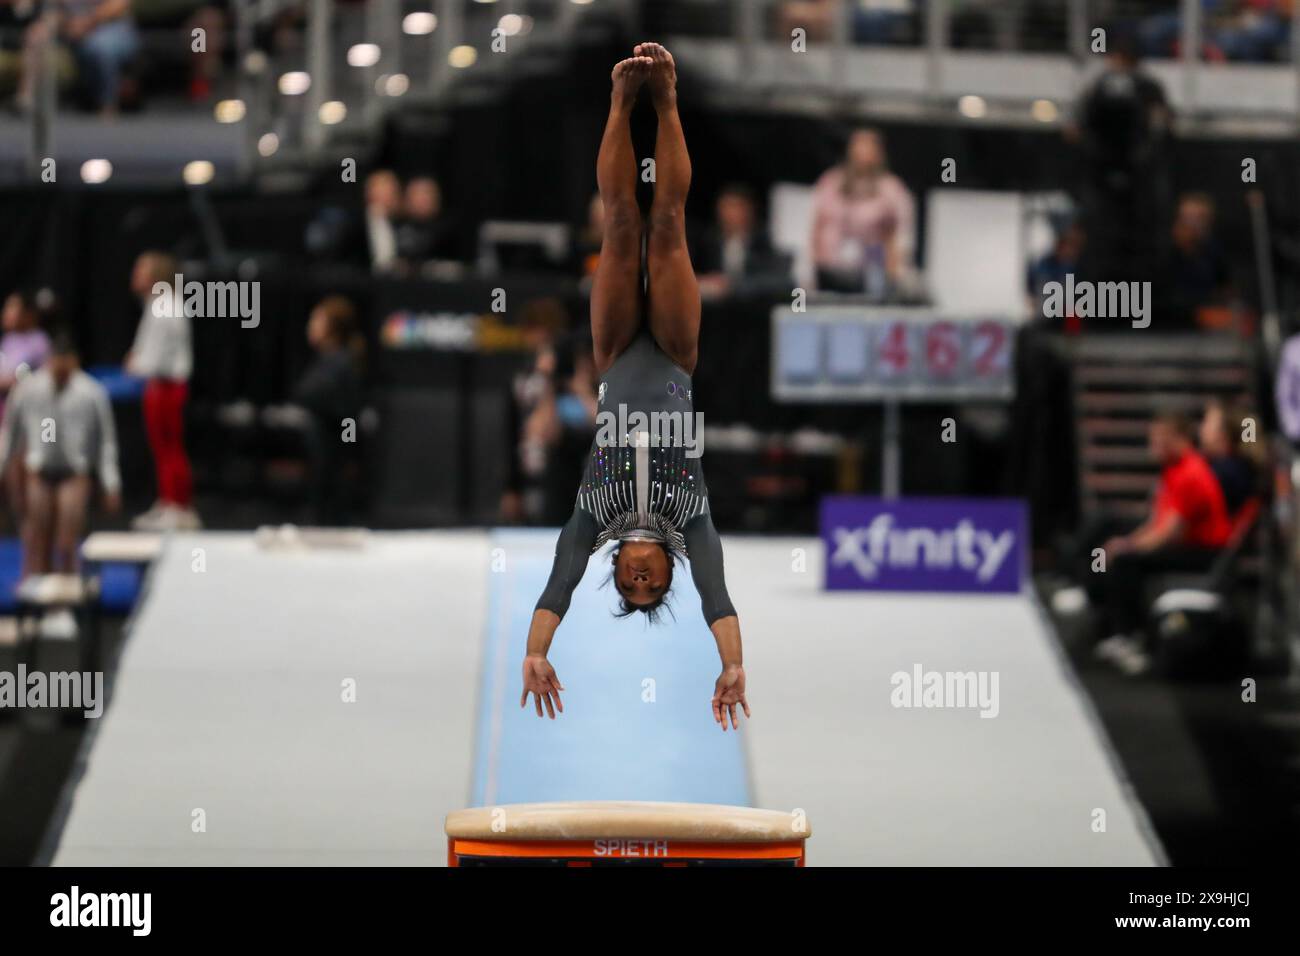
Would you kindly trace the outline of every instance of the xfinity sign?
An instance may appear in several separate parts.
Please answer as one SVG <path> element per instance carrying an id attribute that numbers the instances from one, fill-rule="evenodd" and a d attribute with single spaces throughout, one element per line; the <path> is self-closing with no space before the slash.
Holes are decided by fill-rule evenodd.
<path id="1" fill-rule="evenodd" d="M 826 589 L 831 590 L 862 590 L 1014 593 L 1020 591 L 1028 547 L 1025 510 L 1022 501 L 997 499 L 886 499 L 836 495 L 821 501 L 821 534 L 826 551 Z"/>

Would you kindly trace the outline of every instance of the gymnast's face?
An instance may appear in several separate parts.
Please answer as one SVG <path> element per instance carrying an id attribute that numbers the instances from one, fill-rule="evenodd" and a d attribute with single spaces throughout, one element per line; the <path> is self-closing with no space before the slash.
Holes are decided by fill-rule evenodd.
<path id="1" fill-rule="evenodd" d="M 629 603 L 639 606 L 651 604 L 661 600 L 670 583 L 670 570 L 667 556 L 663 548 L 657 543 L 632 541 L 621 544 L 615 564 L 614 579 L 619 592 Z"/>

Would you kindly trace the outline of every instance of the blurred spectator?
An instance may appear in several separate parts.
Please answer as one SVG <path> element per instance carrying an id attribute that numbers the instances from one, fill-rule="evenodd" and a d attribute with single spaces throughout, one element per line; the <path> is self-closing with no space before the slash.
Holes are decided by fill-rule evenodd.
<path id="1" fill-rule="evenodd" d="M 1274 405 L 1281 430 L 1294 449 L 1300 449 L 1300 333 L 1294 333 L 1284 341 L 1275 374 Z"/>
<path id="2" fill-rule="evenodd" d="M 1207 404 L 1199 428 L 1198 437 L 1201 451 L 1209 464 L 1222 490 L 1229 516 L 1236 516 L 1243 504 L 1260 490 L 1261 461 L 1247 453 L 1247 443 L 1242 441 L 1242 432 L 1249 416 L 1238 407 L 1216 399 Z M 1250 448 L 1259 448 L 1259 443 L 1253 443 Z"/>
<path id="3" fill-rule="evenodd" d="M 226 39 L 227 15 L 221 3 L 204 3 L 187 19 L 185 26 L 185 36 L 193 36 L 194 30 L 202 30 L 205 37 L 205 50 L 192 53 L 192 70 L 189 85 L 189 99 L 196 103 L 206 102 L 212 97 L 214 84 L 220 72 Z"/>
<path id="4" fill-rule="evenodd" d="M 1171 114 L 1161 85 L 1139 68 L 1136 40 L 1130 32 L 1112 29 L 1105 69 L 1081 97 L 1077 121 L 1066 125 L 1065 135 L 1079 146 L 1083 170 L 1078 199 L 1084 215 L 1084 228 L 1089 239 L 1087 273 L 1105 282 L 1129 276 L 1147 278 L 1153 266 L 1161 226 L 1167 214 L 1168 168 L 1164 155 Z"/>
<path id="5" fill-rule="evenodd" d="M 77 546 L 85 530 L 95 477 L 103 487 L 105 508 L 114 513 L 120 506 L 120 479 L 114 423 L 108 395 L 104 387 L 80 369 L 78 353 L 67 336 L 58 335 L 52 343 L 51 354 L 43 368 L 25 378 L 15 387 L 0 427 L 0 472 L 19 448 L 26 448 L 23 457 L 26 485 L 23 525 L 23 576 L 47 573 L 74 573 L 77 569 Z"/>
<path id="6" fill-rule="evenodd" d="M 1224 59 L 1232 61 L 1265 61 L 1281 59 L 1286 55 L 1290 35 L 1293 0 L 1230 0 L 1218 5 L 1223 11 L 1222 17 L 1212 24 L 1209 32 L 1211 43 Z"/>
<path id="7" fill-rule="evenodd" d="M 346 524 L 350 515 L 346 469 L 355 462 L 347 453 L 345 433 L 349 419 L 354 442 L 362 408 L 362 379 L 360 367 L 364 356 L 364 340 L 358 329 L 356 309 L 346 297 L 335 295 L 321 300 L 311 311 L 305 337 L 317 355 L 293 389 L 292 402 L 309 412 L 310 420 L 305 434 L 309 461 L 310 504 L 313 522 L 322 525 Z"/>
<path id="8" fill-rule="evenodd" d="M 693 258 L 701 290 L 706 297 L 725 295 L 745 285 L 747 280 L 767 276 L 779 269 L 780 265 L 765 232 L 760 226 L 756 201 L 752 190 L 742 185 L 730 185 L 723 189 L 716 202 L 714 223 L 697 242 Z"/>
<path id="9" fill-rule="evenodd" d="M 14 292 L 5 299 L 0 319 L 3 334 L 0 338 L 0 395 L 7 395 L 20 375 L 27 371 L 34 371 L 42 365 L 50 352 L 50 338 L 42 326 L 42 313 L 40 293 Z"/>
<path id="10" fill-rule="evenodd" d="M 809 42 L 826 42 L 834 36 L 835 18 L 841 15 L 845 4 L 849 5 L 847 26 L 853 43 L 869 45 L 884 45 L 916 42 L 919 25 L 918 0 L 784 0 L 779 6 L 774 23 L 780 39 L 789 40 L 794 29 L 802 27 Z M 954 43 L 960 43 L 966 35 L 966 11 L 954 4 L 952 32 Z"/>
<path id="11" fill-rule="evenodd" d="M 192 505 L 193 487 L 191 464 L 184 444 L 185 412 L 193 363 L 189 316 L 174 308 L 173 288 L 179 269 L 173 256 L 151 250 L 137 257 L 130 279 L 131 290 L 144 306 L 132 348 L 123 363 L 129 374 L 146 379 L 142 405 L 148 442 L 154 459 L 158 499 L 152 508 L 131 522 L 137 530 L 195 530 L 202 525 Z"/>
<path id="12" fill-rule="evenodd" d="M 559 300 L 543 299 L 526 304 L 524 316 L 525 337 L 534 351 L 530 363 L 512 381 L 509 426 L 513 449 L 506 489 L 501 501 L 500 514 L 504 521 L 550 524 L 561 524 L 572 507 L 572 489 L 581 479 L 582 466 L 591 441 L 597 409 L 597 377 L 589 338 L 581 333 L 563 333 L 570 320 Z"/>
<path id="13" fill-rule="evenodd" d="M 102 115 L 114 114 L 118 107 L 123 68 L 140 50 L 140 40 L 131 15 L 130 0 L 48 0 L 58 12 L 57 36 L 51 37 L 47 18 L 34 19 L 26 28 L 19 89 L 15 101 L 18 109 L 27 110 L 32 107 L 35 81 L 38 75 L 41 53 L 51 41 L 58 40 L 70 46 L 78 62 L 80 79 L 94 108 Z"/>
<path id="14" fill-rule="evenodd" d="M 807 42 L 824 42 L 832 36 L 834 19 L 839 13 L 843 0 L 784 0 L 779 5 L 776 16 L 776 28 L 780 39 L 789 39 L 795 29 L 805 30 Z"/>
<path id="15" fill-rule="evenodd" d="M 858 129 L 850 136 L 844 162 L 825 172 L 816 183 L 813 200 L 812 257 L 820 290 L 862 293 L 881 299 L 912 269 L 915 210 L 914 198 L 899 178 L 889 172 L 883 139 L 875 129 Z"/>
<path id="16" fill-rule="evenodd" d="M 401 184 L 396 174 L 389 170 L 382 169 L 373 172 L 368 176 L 365 185 L 365 244 L 371 271 L 377 274 L 392 273 L 398 265 L 397 225 L 403 213 L 403 197 Z"/>
<path id="17" fill-rule="evenodd" d="M 0 340 L 0 412 L 12 390 L 22 377 L 40 368 L 48 357 L 50 349 L 50 338 L 41 326 L 43 317 L 53 311 L 53 294 L 44 290 L 40 293 L 13 292 L 6 298 L 0 318 L 4 333 Z M 0 479 L 16 522 L 20 522 L 23 511 L 25 476 L 21 462 L 22 448 L 16 447 Z"/>
<path id="18" fill-rule="evenodd" d="M 1227 256 L 1215 235 L 1215 205 L 1206 193 L 1189 193 L 1180 197 L 1170 233 L 1170 246 L 1164 254 L 1153 285 L 1156 303 L 1163 324 L 1190 327 L 1196 324 L 1199 311 L 1206 307 L 1225 304 L 1231 285 Z"/>
<path id="19" fill-rule="evenodd" d="M 404 216 L 397 225 L 395 238 L 398 257 L 405 268 L 413 272 L 419 272 L 422 265 L 433 260 L 447 260 L 457 258 L 454 227 L 443 214 L 441 189 L 437 181 L 430 177 L 416 177 L 407 182 L 404 195 Z"/>
<path id="20" fill-rule="evenodd" d="M 1202 58 L 1211 61 L 1263 61 L 1279 59 L 1286 49 L 1290 34 L 1291 0 L 1201 0 Z M 1137 27 L 1143 54 L 1154 57 L 1171 57 L 1179 55 L 1182 35 L 1181 4 L 1169 3 L 1164 10 L 1144 16 Z"/>
<path id="21" fill-rule="evenodd" d="M 856 44 L 883 45 L 915 41 L 918 16 L 914 0 L 856 0 L 852 14 L 853 39 Z"/>
<path id="22" fill-rule="evenodd" d="M 1145 618 L 1145 585 L 1152 576 L 1172 572 L 1206 572 L 1231 535 L 1231 523 L 1223 491 L 1206 458 L 1193 445 L 1192 425 L 1181 414 L 1165 413 L 1156 416 L 1149 428 L 1149 452 L 1162 469 L 1150 515 L 1137 529 L 1105 539 L 1105 573 L 1093 572 L 1091 550 L 1080 556 L 1087 593 L 1100 610 L 1101 633 L 1110 635 L 1097 645 L 1097 656 L 1112 663 L 1130 675 L 1142 674 L 1149 666 L 1142 629 Z M 1091 549 L 1105 529 L 1100 525 L 1085 535 L 1085 545 Z"/>
<path id="23" fill-rule="evenodd" d="M 1059 226 L 1052 249 L 1031 266 L 1028 275 L 1028 291 L 1034 303 L 1034 311 L 1039 313 L 1044 287 L 1051 282 L 1064 283 L 1067 275 L 1072 274 L 1079 278 L 1081 260 L 1086 243 L 1086 238 L 1082 227 L 1077 221 L 1071 220 Z"/>
<path id="24" fill-rule="evenodd" d="M 604 227 L 604 210 L 603 201 L 598 193 L 593 193 L 588 205 L 586 222 L 576 231 L 574 242 L 574 257 L 578 274 L 584 279 L 589 281 L 594 276 L 599 259 L 600 250 L 602 243 Z"/>

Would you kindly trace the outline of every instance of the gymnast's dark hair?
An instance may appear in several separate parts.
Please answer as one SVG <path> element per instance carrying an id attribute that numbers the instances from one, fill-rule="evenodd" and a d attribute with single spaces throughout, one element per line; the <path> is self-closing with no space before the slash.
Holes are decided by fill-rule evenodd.
<path id="1" fill-rule="evenodd" d="M 618 619 L 626 618 L 637 612 L 644 614 L 648 624 L 659 624 L 662 620 L 661 611 L 666 610 L 671 617 L 676 617 L 667 601 L 672 591 L 672 584 L 675 564 L 684 562 L 684 557 L 681 552 L 664 543 L 658 543 L 668 559 L 668 584 L 663 593 L 653 602 L 642 605 L 634 604 L 620 594 L 618 607 L 610 613 Z M 613 581 L 617 591 L 617 584 L 614 580 L 621 543 L 610 552 L 610 574 L 601 585 L 602 589 Z"/>

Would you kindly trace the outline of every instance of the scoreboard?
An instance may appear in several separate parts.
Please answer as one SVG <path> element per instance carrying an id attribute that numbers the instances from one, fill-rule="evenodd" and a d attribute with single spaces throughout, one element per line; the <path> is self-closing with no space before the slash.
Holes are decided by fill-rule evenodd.
<path id="1" fill-rule="evenodd" d="M 771 391 L 775 400 L 788 402 L 927 401 L 1011 398 L 1013 391 L 1012 356 L 1016 324 L 1002 319 L 956 318 L 925 308 L 902 306 L 810 306 L 800 313 L 785 304 L 772 310 Z"/>

